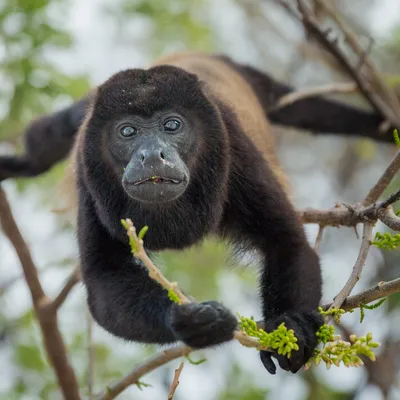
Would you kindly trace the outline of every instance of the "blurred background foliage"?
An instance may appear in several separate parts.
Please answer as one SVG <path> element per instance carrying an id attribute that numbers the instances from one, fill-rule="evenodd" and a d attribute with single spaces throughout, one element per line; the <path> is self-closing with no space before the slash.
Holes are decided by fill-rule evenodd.
<path id="1" fill-rule="evenodd" d="M 343 75 L 322 51 L 306 42 L 301 28 L 274 1 L 226 0 L 217 3 L 210 0 L 141 0 L 93 1 L 88 6 L 98 24 L 113 27 L 112 39 L 121 46 L 134 47 L 146 61 L 161 54 L 179 50 L 194 50 L 223 52 L 272 72 L 278 78 L 284 79 L 300 86 L 313 80 L 312 84 L 342 79 Z M 72 23 L 65 23 L 79 3 L 63 0 L 8 0 L 0 4 L 0 138 L 4 152 L 21 151 L 21 134 L 26 124 L 33 118 L 59 108 L 82 95 L 97 82 L 92 72 L 100 67 L 95 60 L 78 72 L 71 73 L 57 63 L 57 57 L 75 58 L 74 47 L 79 39 Z M 249 364 L 249 350 L 238 349 L 234 355 L 230 351 L 206 353 L 207 361 L 199 366 L 186 364 L 176 396 L 177 400 L 191 398 L 198 385 L 215 384 L 206 400 L 253 400 L 287 398 L 292 399 L 355 399 L 370 382 L 380 389 L 379 396 L 392 389 L 398 374 L 398 365 L 392 366 L 387 382 L 372 368 L 357 376 L 362 382 L 343 386 L 330 376 L 314 370 L 295 378 L 272 377 L 263 371 L 255 354 Z M 18 262 L 13 258 L 0 256 L 0 399 L 59 399 L 53 373 L 44 355 L 39 332 L 27 296 L 23 296 Z M 199 300 L 222 299 L 243 312 L 257 310 L 256 270 L 237 260 L 233 261 L 225 245 L 212 239 L 182 253 L 166 252 L 156 257 L 167 276 L 178 281 L 185 291 Z M 381 167 L 386 164 L 391 150 L 366 140 L 354 140 L 339 145 L 329 139 L 315 139 L 314 152 L 323 155 L 319 162 L 296 159 L 295 163 L 286 161 L 289 174 L 298 173 L 298 181 L 323 170 L 315 166 L 325 162 L 328 170 L 323 177 L 335 190 L 321 195 L 320 205 L 331 205 L 339 196 L 356 201 L 373 181 Z M 23 215 L 36 220 L 29 239 L 33 245 L 44 238 L 35 236 L 41 225 L 48 223 L 55 227 L 47 237 L 53 239 L 60 237 L 61 248 L 74 246 L 73 228 L 48 211 L 59 204 L 54 192 L 64 172 L 64 162 L 36 180 L 21 179 L 9 184 L 10 195 L 22 202 L 12 203 L 20 213 L 25 204 L 33 204 Z M 110 382 L 126 373 L 136 364 L 155 351 L 155 347 L 124 344 L 94 327 L 95 390 L 101 390 Z M 86 317 L 84 298 L 81 288 L 74 291 L 60 316 L 73 365 L 79 377 L 83 394 L 87 393 L 88 363 Z M 47 260 L 45 253 L 54 244 L 45 242 L 32 249 L 37 259 L 47 261 L 40 265 L 42 275 L 55 294 L 75 262 L 74 253 L 62 258 Z M 388 73 L 396 84 L 400 54 L 400 21 L 388 36 L 376 42 L 373 55 L 378 60 L 385 59 Z M 154 399 L 165 398 L 176 366 L 172 365 L 144 378 L 153 385 L 142 390 L 134 388 L 120 398 Z M 371 34 L 365 2 L 335 1 L 336 6 L 346 15 L 361 37 Z M 309 136 L 288 133 L 278 137 L 279 148 L 284 149 L 289 142 L 298 154 L 306 154 L 311 160 Z M 370 280 L 394 278 L 393 265 L 398 264 L 399 254 L 389 253 L 380 256 L 376 273 L 369 276 Z M 337 243 L 357 247 L 348 234 L 337 236 L 328 233 L 322 252 Z M 309 193 L 315 182 L 310 185 L 296 186 L 300 204 L 312 206 Z M 395 322 L 400 298 L 392 297 L 386 312 Z M 386 336 L 389 344 L 398 342 L 400 331 Z M 0 253 L 6 254 L 7 246 L 1 237 Z M 14 312 L 15 298 L 24 305 Z M 241 32 L 240 38 L 231 39 L 236 28 Z M 368 180 L 361 179 L 363 170 L 372 177 Z M 371 8 L 379 2 L 367 0 Z M 373 160 L 378 160 L 376 170 L 372 168 Z M 393 365 L 390 359 L 380 367 Z M 283 154 L 283 162 L 293 156 Z M 315 70 L 316 64 L 322 64 L 324 68 Z M 92 46 L 101 47 L 102 43 L 93 42 Z M 332 142 L 338 151 L 331 151 Z"/>

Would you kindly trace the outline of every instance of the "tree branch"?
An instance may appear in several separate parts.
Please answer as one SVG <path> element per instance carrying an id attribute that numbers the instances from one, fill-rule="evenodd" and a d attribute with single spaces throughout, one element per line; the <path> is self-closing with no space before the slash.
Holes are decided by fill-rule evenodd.
<path id="1" fill-rule="evenodd" d="M 359 254 L 358 256 L 352 272 L 348 280 L 342 289 L 334 299 L 331 308 L 340 308 L 344 301 L 349 295 L 357 282 L 360 278 L 362 270 L 365 264 L 371 243 L 373 227 L 373 224 L 369 223 L 364 223 L 362 243 Z"/>
<path id="2" fill-rule="evenodd" d="M 384 191 L 388 186 L 394 177 L 400 169 L 400 151 L 398 151 L 378 181 L 374 186 L 369 192 L 365 198 L 362 203 L 365 206 L 375 203 L 380 197 Z M 393 202 L 392 199 L 390 205 L 396 201 L 396 197 Z"/>
<path id="3" fill-rule="evenodd" d="M 385 204 L 387 204 L 387 199 L 385 201 L 365 207 L 359 204 L 350 205 L 346 204 L 346 207 L 342 207 L 345 203 L 338 204 L 333 208 L 326 210 L 308 208 L 297 211 L 298 218 L 302 221 L 303 224 L 318 224 L 323 227 L 329 226 L 338 227 L 342 226 L 349 227 L 353 227 L 360 223 L 369 222 L 376 222 L 379 220 L 390 228 L 394 230 L 400 231 L 399 226 L 399 217 L 395 215 L 391 207 L 384 208 Z M 397 193 L 391 196 L 392 200 L 397 197 Z"/>
<path id="4" fill-rule="evenodd" d="M 45 294 L 38 277 L 37 269 L 33 261 L 28 248 L 19 230 L 14 218 L 5 193 L 0 185 L 0 223 L 4 233 L 13 245 L 21 263 L 25 279 L 29 288 L 33 305 L 41 330 L 45 349 L 50 362 L 55 372 L 59 386 L 65 399 L 72 400 L 80 400 L 79 388 L 77 380 L 68 358 L 66 348 L 57 323 L 57 315 L 54 307 L 51 307 L 52 302 Z"/>
<path id="5" fill-rule="evenodd" d="M 175 371 L 173 382 L 172 382 L 168 396 L 168 400 L 172 400 L 174 396 L 176 390 L 179 384 L 179 379 L 184 366 L 184 361 L 182 361 L 180 365 Z"/>
<path id="6" fill-rule="evenodd" d="M 349 297 L 342 302 L 341 308 L 347 310 L 358 308 L 363 304 L 367 304 L 380 299 L 396 293 L 400 293 L 400 277 L 391 281 L 385 282 L 380 282 L 375 286 L 357 294 Z M 322 307 L 325 311 L 332 307 L 333 303 L 329 303 Z"/>

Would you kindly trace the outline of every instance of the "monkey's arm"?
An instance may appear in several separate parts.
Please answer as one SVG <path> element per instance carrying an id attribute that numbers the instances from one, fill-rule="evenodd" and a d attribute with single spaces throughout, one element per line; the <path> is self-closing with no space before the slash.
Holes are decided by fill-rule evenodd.
<path id="1" fill-rule="evenodd" d="M 323 321 L 317 310 L 321 296 L 321 275 L 318 257 L 307 241 L 304 230 L 288 200 L 270 169 L 263 162 L 260 155 L 241 144 L 233 153 L 238 165 L 230 178 L 231 185 L 229 199 L 225 215 L 224 227 L 239 243 L 244 240 L 253 248 L 259 249 L 264 258 L 260 281 L 263 317 L 265 322 L 265 330 L 270 331 L 278 327 L 281 322 L 285 322 L 286 328 L 295 330 L 300 350 L 293 353 L 290 359 L 282 356 L 277 356 L 280 366 L 285 369 L 296 373 L 311 355 L 316 343 L 316 332 Z M 271 359 L 271 353 L 261 352 L 261 359 L 270 373 L 275 373 L 275 367 Z M 246 154 L 255 154 L 251 161 Z"/>
<path id="2" fill-rule="evenodd" d="M 22 155 L 4 156 L 0 156 L 0 181 L 10 178 L 17 177 L 29 177 L 38 175 L 46 171 L 58 162 L 67 157 L 74 143 L 75 135 L 79 128 L 84 118 L 89 102 L 89 97 L 85 97 L 70 106 L 55 113 L 41 117 L 31 123 L 26 129 L 24 135 L 24 152 Z"/>
<path id="3" fill-rule="evenodd" d="M 385 132 L 379 132 L 380 126 L 384 121 L 382 117 L 375 113 L 366 111 L 335 100 L 330 100 L 320 96 L 315 96 L 302 99 L 279 109 L 273 110 L 281 97 L 295 91 L 295 88 L 275 80 L 271 76 L 252 67 L 237 63 L 226 57 L 221 58 L 242 74 L 252 87 L 259 99 L 269 120 L 273 123 L 311 131 L 316 134 L 339 134 L 351 136 L 369 137 L 377 141 L 389 142 L 393 143 L 393 127 L 389 127 Z"/>
<path id="4" fill-rule="evenodd" d="M 86 190 L 81 187 L 78 218 L 78 237 L 81 260 L 82 277 L 87 290 L 89 308 L 96 321 L 109 332 L 124 339 L 142 342 L 163 344 L 181 340 L 190 346 L 199 348 L 218 344 L 233 338 L 233 332 L 237 325 L 237 319 L 224 307 L 215 301 L 196 304 L 177 305 L 168 298 L 166 290 L 148 276 L 147 269 L 134 260 L 129 250 L 128 239 L 125 244 L 111 238 L 98 219 L 91 198 L 82 192 Z"/>

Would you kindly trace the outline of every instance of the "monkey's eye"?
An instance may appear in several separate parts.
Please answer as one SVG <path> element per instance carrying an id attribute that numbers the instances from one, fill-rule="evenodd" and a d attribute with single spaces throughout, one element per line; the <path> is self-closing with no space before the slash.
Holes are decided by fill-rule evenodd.
<path id="1" fill-rule="evenodd" d="M 175 118 L 174 118 L 166 121 L 163 126 L 165 131 L 172 132 L 176 131 L 181 127 L 182 123 L 179 119 Z"/>
<path id="2" fill-rule="evenodd" d="M 137 128 L 136 128 L 132 126 L 123 126 L 119 131 L 120 135 L 126 138 L 132 137 L 136 135 L 137 133 Z"/>

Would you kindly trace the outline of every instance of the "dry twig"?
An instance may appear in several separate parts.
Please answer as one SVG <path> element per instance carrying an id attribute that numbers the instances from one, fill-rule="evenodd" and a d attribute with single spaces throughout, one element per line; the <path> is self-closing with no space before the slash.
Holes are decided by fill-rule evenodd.
<path id="1" fill-rule="evenodd" d="M 314 246 L 314 250 L 317 251 L 318 251 L 320 243 L 322 239 L 325 227 L 324 225 L 319 225 L 319 227 L 317 235 Z"/>
<path id="2" fill-rule="evenodd" d="M 281 97 L 278 102 L 270 111 L 274 111 L 292 104 L 297 101 L 302 100 L 306 98 L 315 96 L 323 94 L 336 93 L 351 93 L 357 91 L 358 88 L 356 84 L 352 83 L 333 83 L 319 86 L 312 88 L 300 90 L 295 91 Z"/>
<path id="3" fill-rule="evenodd" d="M 95 360 L 95 356 L 93 344 L 92 330 L 93 326 L 93 319 L 88 308 L 86 309 L 87 319 L 87 340 L 88 362 L 88 375 L 87 379 L 88 389 L 88 396 L 89 400 L 93 399 L 94 374 Z"/>
<path id="4" fill-rule="evenodd" d="M 400 151 L 398 151 L 378 181 L 374 186 L 369 192 L 365 198 L 362 203 L 365 206 L 375 203 L 380 197 L 384 191 L 388 186 L 394 177 L 400 170 Z M 396 201 L 397 197 L 395 197 L 390 200 L 384 203 L 386 207 Z"/>
<path id="5" fill-rule="evenodd" d="M 360 278 L 362 270 L 365 264 L 371 243 L 373 227 L 373 224 L 369 223 L 365 223 L 364 225 L 362 242 L 359 254 L 356 261 L 351 274 L 348 280 L 342 289 L 334 299 L 331 308 L 340 308 L 344 301 L 349 295 L 357 282 Z"/>
<path id="6" fill-rule="evenodd" d="M 184 366 L 184 361 L 182 361 L 180 365 L 176 370 L 175 368 L 174 378 L 172 383 L 170 389 L 168 396 L 168 400 L 172 400 L 176 390 L 179 384 L 179 379 Z"/>

